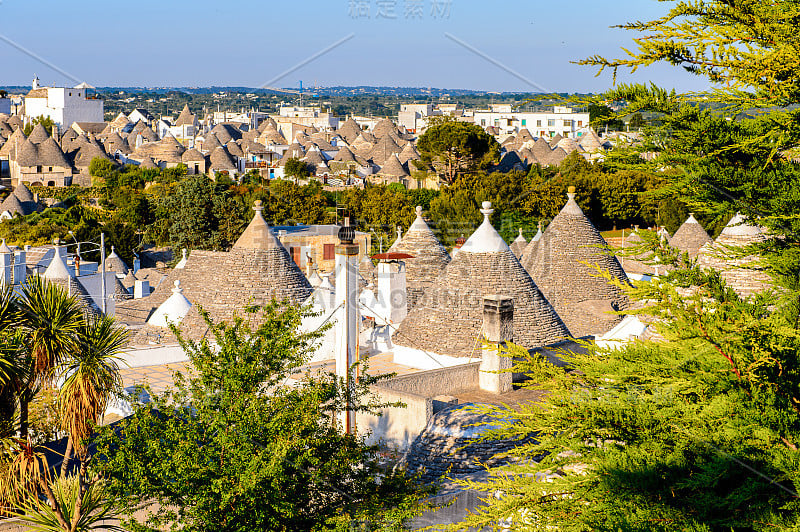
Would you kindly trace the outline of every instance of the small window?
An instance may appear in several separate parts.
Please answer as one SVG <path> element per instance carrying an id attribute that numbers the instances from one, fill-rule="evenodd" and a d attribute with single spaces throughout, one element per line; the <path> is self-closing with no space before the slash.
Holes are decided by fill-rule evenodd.
<path id="1" fill-rule="evenodd" d="M 577 121 L 577 125 L 578 127 L 582 127 L 582 121 L 578 120 L 580 121 Z"/>
<path id="2" fill-rule="evenodd" d="M 481 126 L 485 126 L 486 125 L 486 121 L 485 119 L 481 119 Z"/>
<path id="3" fill-rule="evenodd" d="M 499 126 L 500 122 L 499 119 L 495 119 L 494 121 L 494 125 L 497 126 Z"/>
<path id="4" fill-rule="evenodd" d="M 521 124 L 524 128 L 527 124 L 527 120 L 526 119 L 522 119 L 521 122 Z"/>
<path id="5" fill-rule="evenodd" d="M 563 123 L 564 127 L 572 127 L 572 120 L 563 120 Z"/>
<path id="6" fill-rule="evenodd" d="M 36 172 L 38 173 L 42 173 L 42 166 L 37 166 L 36 168 Z"/>
<path id="7" fill-rule="evenodd" d="M 73 93 L 69 92 L 69 96 L 72 96 L 72 94 Z"/>
<path id="8" fill-rule="evenodd" d="M 555 119 L 548 119 L 548 127 L 554 127 L 555 125 Z"/>
<path id="9" fill-rule="evenodd" d="M 542 120 L 538 120 L 537 119 L 536 124 L 537 127 L 541 127 L 542 125 Z"/>
<path id="10" fill-rule="evenodd" d="M 323 260 L 335 260 L 335 244 L 323 244 Z"/>
<path id="11" fill-rule="evenodd" d="M 300 266 L 301 260 L 301 248 L 299 247 L 290 247 L 289 250 L 290 250 L 290 254 L 293 260 L 296 264 L 296 265 Z"/>

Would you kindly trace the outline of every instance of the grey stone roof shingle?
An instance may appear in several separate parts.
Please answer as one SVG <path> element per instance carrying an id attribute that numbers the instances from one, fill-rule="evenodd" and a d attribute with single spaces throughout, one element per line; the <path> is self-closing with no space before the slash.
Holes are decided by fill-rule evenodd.
<path id="1" fill-rule="evenodd" d="M 407 291 L 409 308 L 413 308 L 422 297 L 425 291 L 432 286 L 451 259 L 445 248 L 436 237 L 422 216 L 422 207 L 418 206 L 416 209 L 417 217 L 403 236 L 394 242 L 388 251 L 399 253 L 406 253 L 414 257 L 406 260 L 405 258 Z"/>
<path id="2" fill-rule="evenodd" d="M 528 245 L 533 247 L 529 253 L 527 247 L 523 257 L 523 264 L 537 285 L 559 314 L 575 337 L 606 332 L 621 320 L 621 316 L 606 313 L 610 311 L 627 309 L 629 303 L 626 295 L 620 290 L 601 278 L 586 264 L 596 264 L 625 284 L 629 280 L 616 258 L 605 250 L 606 242 L 574 200 L 574 192 L 570 192 L 567 204 L 548 226 L 540 240 Z"/>

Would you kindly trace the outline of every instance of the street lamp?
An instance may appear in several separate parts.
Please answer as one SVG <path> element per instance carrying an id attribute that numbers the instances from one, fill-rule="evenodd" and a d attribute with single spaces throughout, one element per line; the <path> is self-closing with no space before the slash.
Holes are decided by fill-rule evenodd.
<path id="1" fill-rule="evenodd" d="M 82 259 L 80 251 L 80 242 L 77 241 L 73 231 L 69 229 L 68 233 L 73 239 L 75 242 L 77 247 L 76 251 L 76 255 L 81 261 Z"/>

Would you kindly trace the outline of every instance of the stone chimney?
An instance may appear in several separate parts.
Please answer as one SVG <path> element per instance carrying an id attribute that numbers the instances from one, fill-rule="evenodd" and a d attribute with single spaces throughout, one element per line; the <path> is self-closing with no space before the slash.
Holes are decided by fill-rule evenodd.
<path id="1" fill-rule="evenodd" d="M 514 363 L 512 359 L 500 355 L 501 348 L 508 342 L 512 342 L 514 333 L 513 326 L 514 304 L 512 297 L 500 295 L 486 295 L 483 300 L 484 305 L 483 316 L 483 335 L 488 344 L 482 350 L 481 362 L 479 372 L 479 385 L 480 389 L 488 392 L 500 394 L 513 390 L 513 374 L 509 371 Z"/>
<path id="2" fill-rule="evenodd" d="M 395 260 L 390 261 L 382 260 L 378 263 L 377 271 L 378 289 L 378 303 L 384 317 L 392 324 L 396 326 L 405 319 L 408 313 L 406 275 L 406 266 L 404 262 Z"/>

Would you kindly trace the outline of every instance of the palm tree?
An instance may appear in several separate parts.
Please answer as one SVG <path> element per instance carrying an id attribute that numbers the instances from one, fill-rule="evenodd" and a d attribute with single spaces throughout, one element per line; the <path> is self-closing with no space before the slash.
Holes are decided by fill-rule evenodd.
<path id="1" fill-rule="evenodd" d="M 76 351 L 78 331 L 83 320 L 83 313 L 75 297 L 70 297 L 63 288 L 37 276 L 31 276 L 22 288 L 18 305 L 21 315 L 20 324 L 25 336 L 25 343 L 30 353 L 32 366 L 29 384 L 27 388 L 22 394 L 20 402 L 20 434 L 25 438 L 28 430 L 28 421 L 27 417 L 28 403 L 32 400 L 34 386 L 51 383 L 55 367 Z"/>
<path id="2" fill-rule="evenodd" d="M 62 467 L 62 475 L 66 473 L 72 447 L 76 450 L 76 455 L 83 461 L 85 454 L 84 442 L 90 435 L 93 428 L 105 411 L 112 396 L 122 390 L 122 383 L 118 362 L 119 356 L 127 341 L 127 331 L 117 325 L 113 318 L 103 315 L 96 317 L 87 317 L 78 329 L 76 349 L 64 364 L 62 374 L 64 380 L 59 392 L 59 409 L 62 425 L 69 435 L 67 450 Z"/>
<path id="3" fill-rule="evenodd" d="M 21 317 L 16 298 L 12 291 L 9 287 L 0 288 L 0 437 L 10 435 L 13 430 L 13 422 L 16 411 L 16 396 L 23 388 L 28 376 L 24 344 L 17 328 Z"/>

